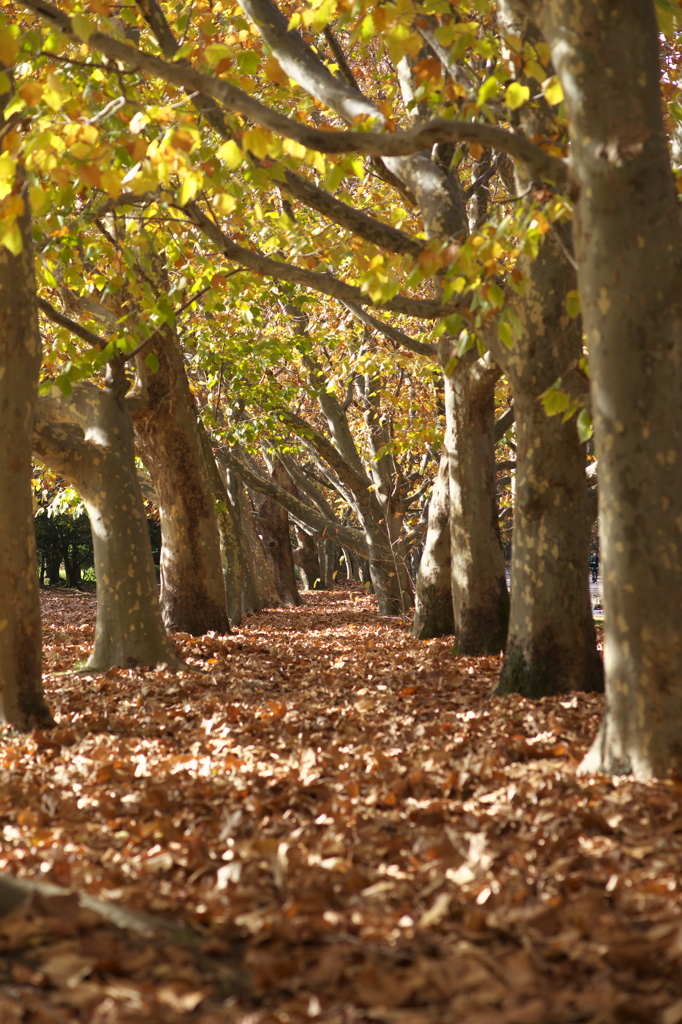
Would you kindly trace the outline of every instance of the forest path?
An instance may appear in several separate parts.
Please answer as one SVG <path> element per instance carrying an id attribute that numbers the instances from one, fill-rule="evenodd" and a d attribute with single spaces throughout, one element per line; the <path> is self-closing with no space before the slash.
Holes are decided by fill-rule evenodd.
<path id="1" fill-rule="evenodd" d="M 673 785 L 576 778 L 575 769 L 597 725 L 602 699 L 580 694 L 539 701 L 490 698 L 501 659 L 452 658 L 450 640 L 415 641 L 401 620 L 381 618 L 364 588 L 305 595 L 303 607 L 254 615 L 230 636 L 174 637 L 182 656 L 205 673 L 123 670 L 82 676 L 69 670 L 86 657 L 94 623 L 94 596 L 50 591 L 44 595 L 46 695 L 60 722 L 56 730 L 18 737 L 5 732 L 0 752 L 0 870 L 52 882 L 194 926 L 205 935 L 199 949 L 176 946 L 164 936 L 142 941 L 81 911 L 44 908 L 0 921 L 0 1020 L 9 1024 L 137 1024 L 148 1020 L 205 1024 L 288 1024 L 302 1021 L 500 1024 L 641 1021 L 675 1024 L 682 1019 L 682 908 L 678 889 L 682 848 L 680 790 Z"/>

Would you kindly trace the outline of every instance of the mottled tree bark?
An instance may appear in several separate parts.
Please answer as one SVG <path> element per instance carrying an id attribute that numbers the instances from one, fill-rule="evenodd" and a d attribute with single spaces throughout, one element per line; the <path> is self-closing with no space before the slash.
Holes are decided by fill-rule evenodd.
<path id="1" fill-rule="evenodd" d="M 138 381 L 128 400 L 134 424 L 137 448 L 152 478 L 157 495 L 162 535 L 161 564 L 161 606 L 166 629 L 202 635 L 210 629 L 225 634 L 229 629 L 218 527 L 211 485 L 198 426 L 196 408 L 188 383 L 181 351 L 175 333 L 169 328 L 154 349 L 159 365 L 157 372 L 150 372 L 141 358 L 138 363 Z"/>
<path id="2" fill-rule="evenodd" d="M 297 606 L 302 603 L 297 587 L 288 513 L 274 498 L 266 497 L 259 507 L 260 527 L 264 546 L 272 561 L 273 574 L 279 598 L 285 605 Z M 275 484 L 292 493 L 295 489 L 288 473 L 279 461 L 275 459 L 270 470 L 270 477 Z"/>
<path id="3" fill-rule="evenodd" d="M 680 266 L 680 215 L 663 122 L 659 86 L 658 26 L 652 0 L 540 0 L 527 5 L 551 47 L 552 57 L 564 91 L 572 146 L 571 164 L 576 198 L 574 237 L 582 310 L 589 346 L 594 424 L 599 460 L 600 531 L 606 632 L 605 653 L 607 707 L 601 730 L 581 769 L 634 774 L 640 778 L 682 776 L 682 376 L 682 278 Z"/>
<path id="4" fill-rule="evenodd" d="M 46 419 L 38 419 L 34 433 L 34 449 L 41 460 L 72 483 L 81 495 L 91 522 L 97 583 L 97 617 L 94 647 L 86 667 L 103 672 L 115 665 L 133 666 L 178 665 L 178 659 L 163 626 L 148 528 L 134 460 L 133 428 L 122 398 L 112 390 L 81 382 L 75 386 L 69 398 L 60 395 L 40 400 L 39 411 Z"/>
<path id="5" fill-rule="evenodd" d="M 209 436 L 199 420 L 200 433 L 206 466 L 212 491 L 220 541 L 220 551 L 228 614 L 231 626 L 237 626 L 241 624 L 243 614 L 242 599 L 246 570 L 242 538 L 239 521 L 225 482 L 221 474 L 212 449 Z"/>
<path id="6" fill-rule="evenodd" d="M 295 527 L 295 533 L 297 540 L 297 547 L 293 549 L 294 562 L 304 577 L 305 586 L 306 590 L 324 590 L 328 589 L 321 565 L 319 555 L 318 544 L 315 538 L 299 527 Z"/>
<path id="7" fill-rule="evenodd" d="M 522 259 L 521 268 L 526 282 L 523 296 L 508 298 L 516 311 L 522 331 L 509 350 L 497 340 L 494 349 L 499 364 L 505 370 L 514 395 L 516 415 L 516 480 L 510 621 L 504 662 L 497 693 L 517 692 L 533 698 L 574 689 L 591 691 L 603 689 L 603 664 L 597 650 L 587 571 L 591 524 L 588 513 L 585 450 L 579 440 L 574 417 L 565 423 L 561 415 L 547 417 L 540 396 L 562 376 L 567 384 L 567 370 L 582 354 L 582 326 L 579 318 L 570 319 L 566 307 L 566 296 L 575 285 L 575 277 L 553 236 L 546 238 L 535 260 Z"/>
<path id="8" fill-rule="evenodd" d="M 564 423 L 562 416 L 546 416 L 541 395 L 559 379 L 568 387 L 572 371 L 582 354 L 582 321 L 568 316 L 567 294 L 577 287 L 576 272 L 565 255 L 571 239 L 560 242 L 561 224 L 544 238 L 536 258 L 521 256 L 516 264 L 525 281 L 522 293 L 509 293 L 506 304 L 516 312 L 521 331 L 508 349 L 493 331 L 488 339 L 499 366 L 504 370 L 514 395 L 516 418 L 516 478 L 510 624 L 498 693 L 516 692 L 535 698 L 574 689 L 591 691 L 603 689 L 603 666 L 596 645 L 587 570 L 591 524 L 588 517 L 585 449 L 579 440 L 574 418 Z M 516 16 L 514 0 L 499 0 L 497 17 L 503 34 L 537 41 L 537 29 Z M 554 116 L 542 97 L 520 110 L 520 122 L 528 135 L 541 135 L 550 131 Z M 516 187 L 521 194 L 532 184 L 523 165 L 516 167 Z"/>
<path id="9" fill-rule="evenodd" d="M 31 492 L 31 439 L 36 403 L 41 354 L 29 213 L 27 206 L 16 222 L 24 248 L 17 256 L 0 245 L 0 724 L 10 724 L 23 729 L 54 724 L 43 695 L 42 678 L 41 619 Z M 23 199 L 20 179 L 15 186 Z"/>
<path id="10" fill-rule="evenodd" d="M 484 364 L 470 351 L 445 378 L 446 431 L 445 444 L 449 462 L 450 525 L 451 535 L 451 574 L 456 648 L 459 654 L 475 655 L 501 652 L 505 643 L 509 612 L 509 599 L 498 522 L 495 458 L 495 382 L 500 374 L 494 366 Z M 446 367 L 450 361 L 444 346 L 442 361 Z"/>
<path id="11" fill-rule="evenodd" d="M 445 451 L 441 458 L 439 470 L 434 482 L 429 508 L 426 538 L 417 576 L 415 611 L 411 633 L 415 638 L 426 639 L 453 634 L 455 630 L 452 595 L 451 574 L 450 506 L 449 491 L 449 455 Z"/>

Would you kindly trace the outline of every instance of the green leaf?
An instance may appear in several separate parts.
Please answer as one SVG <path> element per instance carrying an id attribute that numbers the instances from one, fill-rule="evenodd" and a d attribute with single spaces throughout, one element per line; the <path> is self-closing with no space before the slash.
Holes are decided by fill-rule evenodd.
<path id="1" fill-rule="evenodd" d="M 530 91 L 529 87 L 513 81 L 506 90 L 505 97 L 505 104 L 511 110 L 516 110 L 525 104 L 530 97 Z"/>
<path id="2" fill-rule="evenodd" d="M 513 333 L 510 324 L 504 321 L 500 321 L 498 325 L 498 335 L 503 343 L 508 349 L 512 349 L 513 345 Z"/>
<path id="3" fill-rule="evenodd" d="M 237 63 L 241 71 L 245 74 L 255 75 L 258 71 L 260 63 L 260 57 L 258 53 L 252 50 L 243 50 L 237 57 Z"/>
<path id="4" fill-rule="evenodd" d="M 149 368 L 152 373 L 158 372 L 160 364 L 158 358 L 155 353 L 151 352 L 145 358 L 145 365 Z"/>
<path id="5" fill-rule="evenodd" d="M 578 316 L 580 312 L 580 298 L 578 290 L 572 290 L 567 293 L 566 300 L 566 306 L 569 317 L 574 318 Z"/>
<path id="6" fill-rule="evenodd" d="M 477 100 L 479 107 L 497 95 L 500 89 L 500 84 L 497 78 L 492 76 L 479 88 Z"/>
<path id="7" fill-rule="evenodd" d="M 582 444 L 587 441 L 593 436 L 593 427 L 590 412 L 587 408 L 583 408 L 578 415 L 577 420 L 577 427 L 579 439 Z"/>
<path id="8" fill-rule="evenodd" d="M 505 294 L 502 288 L 495 284 L 489 286 L 487 294 L 488 301 L 496 308 L 500 308 L 504 305 L 505 299 Z"/>
<path id="9" fill-rule="evenodd" d="M 565 392 L 561 390 L 562 379 L 560 378 L 540 396 L 546 415 L 551 416 L 557 415 L 566 412 L 570 405 L 570 401 L 568 396 Z"/>
<path id="10" fill-rule="evenodd" d="M 206 47 L 204 54 L 206 61 L 212 68 L 225 59 L 231 58 L 235 55 L 233 49 L 224 44 L 218 43 L 212 43 Z M 237 60 L 244 55 L 241 53 Z"/>

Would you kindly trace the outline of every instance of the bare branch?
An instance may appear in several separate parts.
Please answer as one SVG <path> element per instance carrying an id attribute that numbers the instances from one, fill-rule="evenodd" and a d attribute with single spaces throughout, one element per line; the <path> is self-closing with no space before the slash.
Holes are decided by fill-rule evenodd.
<path id="1" fill-rule="evenodd" d="M 45 299 L 38 297 L 37 302 L 39 308 L 45 315 L 49 319 L 54 323 L 69 330 L 73 334 L 90 345 L 101 350 L 105 349 L 108 343 L 105 339 L 78 324 L 78 323 L 56 309 L 48 302 Z"/>
<path id="2" fill-rule="evenodd" d="M 343 302 L 346 307 L 361 323 L 381 333 L 398 345 L 420 355 L 437 358 L 437 345 L 428 345 L 420 342 L 401 331 L 375 318 L 353 303 Z"/>
<path id="3" fill-rule="evenodd" d="M 358 530 L 351 529 L 331 520 L 317 509 L 306 504 L 273 482 L 260 475 L 235 456 L 224 449 L 219 449 L 216 456 L 221 463 L 234 472 L 250 487 L 277 500 L 292 516 L 314 530 L 318 536 L 334 540 L 364 557 L 368 557 L 369 549 L 363 534 Z"/>

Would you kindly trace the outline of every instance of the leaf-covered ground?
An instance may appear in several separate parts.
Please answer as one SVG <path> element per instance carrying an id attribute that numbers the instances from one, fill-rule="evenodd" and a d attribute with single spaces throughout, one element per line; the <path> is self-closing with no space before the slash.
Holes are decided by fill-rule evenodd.
<path id="1" fill-rule="evenodd" d="M 315 1021 L 400 1024 L 567 1024 L 571 1022 L 667 1024 L 682 1022 L 682 917 L 679 887 L 682 846 L 680 786 L 577 777 L 574 770 L 596 729 L 602 702 L 595 696 L 574 695 L 535 703 L 519 698 L 490 698 L 500 659 L 452 658 L 450 641 L 415 642 L 402 621 L 378 617 L 373 599 L 358 588 L 305 596 L 305 606 L 251 617 L 230 636 L 174 637 L 184 659 L 204 672 L 117 671 L 81 676 L 69 670 L 86 657 L 93 634 L 95 598 L 71 591 L 44 594 L 46 689 L 60 726 L 51 732 L 3 736 L 0 748 L 0 870 L 84 892 L 194 927 L 198 940 L 120 929 L 66 898 L 44 899 L 0 919 L 0 1021 L 4 1024 L 135 1024 L 145 1022 L 217 1024 Z"/>

